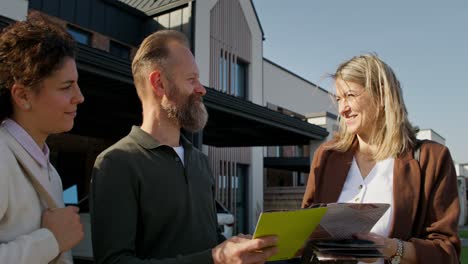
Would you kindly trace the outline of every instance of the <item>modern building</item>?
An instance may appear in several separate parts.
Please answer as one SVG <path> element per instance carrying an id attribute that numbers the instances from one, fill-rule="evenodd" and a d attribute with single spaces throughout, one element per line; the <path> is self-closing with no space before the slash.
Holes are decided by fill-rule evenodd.
<path id="1" fill-rule="evenodd" d="M 324 140 L 329 134 L 326 128 L 307 122 L 306 115 L 290 115 L 280 109 L 290 109 L 302 112 L 289 106 L 282 108 L 281 100 L 271 81 L 283 78 L 274 77 L 267 60 L 263 60 L 263 47 L 264 33 L 251 0 L 140 0 L 5 0 L 0 4 L 0 25 L 4 26 L 13 21 L 24 19 L 29 10 L 37 10 L 62 23 L 78 42 L 77 65 L 79 73 L 79 84 L 86 99 L 79 108 L 74 129 L 69 133 L 49 138 L 48 143 L 51 149 L 51 159 L 62 177 L 64 188 L 75 186 L 77 190 L 76 200 L 81 200 L 88 195 L 91 171 L 96 156 L 103 150 L 128 133 L 132 126 L 141 124 L 141 108 L 133 83 L 130 66 L 132 56 L 141 41 L 152 32 L 163 29 L 174 29 L 183 32 L 188 37 L 200 71 L 200 82 L 208 88 L 204 100 L 210 116 L 206 129 L 196 134 L 185 133 L 209 158 L 216 180 L 216 198 L 236 215 L 235 232 L 253 232 L 259 213 L 264 210 L 264 158 L 267 145 L 277 149 L 299 146 L 307 152 L 309 144 Z M 315 95 L 303 90 L 304 98 L 321 97 L 315 100 L 316 105 L 327 97 L 326 92 L 316 88 L 320 92 Z M 283 97 L 292 106 L 295 99 L 290 97 L 291 93 L 284 91 Z M 321 112 L 329 111 L 318 106 L 305 112 Z M 305 82 L 294 75 L 290 81 Z M 275 161 L 268 161 L 268 166 L 274 166 Z"/>
<path id="2" fill-rule="evenodd" d="M 468 178 L 468 163 L 462 163 L 460 164 L 454 164 L 457 166 L 455 166 L 457 173 L 458 176 L 462 176 Z"/>
<path id="3" fill-rule="evenodd" d="M 333 94 L 270 60 L 264 58 L 263 63 L 264 91 L 264 101 L 269 108 L 305 120 L 324 129 L 330 133 L 321 140 L 312 141 L 305 145 L 275 146 L 267 147 L 264 163 L 265 170 L 264 179 L 264 207 L 268 210 L 300 208 L 309 172 L 311 159 L 317 147 L 322 143 L 330 139 L 337 128 L 337 108 L 333 100 Z"/>

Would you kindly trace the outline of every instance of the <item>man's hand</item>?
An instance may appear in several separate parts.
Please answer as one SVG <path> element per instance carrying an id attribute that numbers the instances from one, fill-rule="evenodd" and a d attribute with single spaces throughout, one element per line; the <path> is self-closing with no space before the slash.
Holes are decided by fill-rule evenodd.
<path id="1" fill-rule="evenodd" d="M 45 211 L 42 216 L 42 227 L 48 229 L 52 232 L 56 239 L 58 243 L 59 247 L 59 252 L 68 251 L 76 245 L 82 240 L 84 236 L 83 227 L 80 221 L 79 213 L 79 207 L 69 206 L 65 208 L 59 208 Z"/>
<path id="2" fill-rule="evenodd" d="M 232 264 L 264 263 L 268 258 L 277 253 L 277 249 L 275 246 L 277 242 L 277 236 L 270 236 L 254 239 L 250 239 L 250 237 L 245 235 L 239 235 L 225 241 L 213 249 L 212 252 L 213 259 L 215 264 L 223 264 L 227 263 Z"/>

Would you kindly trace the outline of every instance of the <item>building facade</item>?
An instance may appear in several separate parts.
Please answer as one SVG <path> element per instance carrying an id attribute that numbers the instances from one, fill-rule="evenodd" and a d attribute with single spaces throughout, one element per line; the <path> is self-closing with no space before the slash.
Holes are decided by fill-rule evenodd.
<path id="1" fill-rule="evenodd" d="M 264 96 L 270 82 L 265 82 L 264 72 L 263 45 L 264 34 L 252 2 L 248 0 L 202 0 L 198 1 L 182 0 L 157 1 L 103 0 L 5 0 L 0 5 L 0 21 L 2 27 L 13 21 L 25 19 L 28 10 L 36 10 L 63 24 L 78 42 L 77 65 L 79 73 L 79 84 L 86 100 L 79 108 L 74 128 L 70 133 L 50 137 L 48 141 L 51 151 L 51 160 L 61 175 L 65 190 L 70 187 L 76 188 L 76 201 L 86 200 L 93 163 L 99 153 L 129 132 L 132 126 L 141 124 L 141 108 L 133 83 L 130 65 L 132 56 L 143 39 L 153 32 L 163 29 L 181 30 L 188 38 L 200 71 L 200 82 L 208 88 L 204 101 L 210 116 L 206 128 L 198 134 L 183 133 L 209 157 L 216 184 L 216 199 L 223 203 L 236 217 L 235 232 L 251 233 L 254 229 L 260 212 L 264 210 L 264 158 L 268 146 L 307 146 L 312 142 L 322 141 L 329 134 L 325 128 L 310 123 L 303 117 L 298 118 L 268 106 L 277 101 Z M 80 205 L 84 213 L 87 209 L 87 201 Z"/>
<path id="2" fill-rule="evenodd" d="M 263 100 L 268 107 L 324 128 L 329 134 L 321 140 L 313 140 L 304 145 L 278 146 L 267 147 L 264 160 L 264 206 L 267 210 L 290 209 L 300 208 L 309 172 L 311 160 L 315 151 L 318 146 L 331 138 L 333 133 L 337 128 L 337 109 L 333 99 L 333 94 L 326 90 L 264 57 L 263 62 L 264 92 Z"/>

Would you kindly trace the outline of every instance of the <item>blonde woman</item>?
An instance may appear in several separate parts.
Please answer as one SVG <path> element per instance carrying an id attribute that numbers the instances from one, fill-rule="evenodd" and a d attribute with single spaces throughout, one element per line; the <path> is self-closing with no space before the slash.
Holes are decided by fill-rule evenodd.
<path id="1" fill-rule="evenodd" d="M 336 97 L 340 119 L 339 130 L 334 139 L 320 146 L 314 156 L 302 206 L 307 207 L 314 203 L 346 202 L 359 203 L 389 203 L 390 208 L 368 234 L 356 234 L 358 238 L 371 240 L 384 245 L 382 252 L 389 263 L 459 263 L 460 249 L 457 226 L 459 211 L 459 204 L 454 166 L 448 148 L 432 141 L 417 142 L 414 130 L 409 121 L 399 82 L 391 68 L 375 55 L 366 54 L 352 58 L 340 65 L 333 76 L 336 86 Z M 417 147 L 420 152 L 419 161 L 413 156 Z M 384 263 L 384 259 L 374 259 L 367 262 Z"/>
<path id="2" fill-rule="evenodd" d="M 77 73 L 74 56 L 75 52 L 75 43 L 68 33 L 61 27 L 34 13 L 26 21 L 18 22 L 4 29 L 0 36 L 0 199 L 0 263 L 28 264 L 73 263 L 69 250 L 83 238 L 83 230 L 76 207 L 63 207 L 61 179 L 49 160 L 49 150 L 45 142 L 48 135 L 68 131 L 72 128 L 78 105 L 84 100 L 77 83 Z"/>

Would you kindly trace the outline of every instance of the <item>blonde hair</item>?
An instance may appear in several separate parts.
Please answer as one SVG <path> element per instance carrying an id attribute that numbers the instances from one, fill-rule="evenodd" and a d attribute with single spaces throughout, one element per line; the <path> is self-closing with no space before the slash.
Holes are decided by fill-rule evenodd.
<path id="1" fill-rule="evenodd" d="M 148 36 L 144 39 L 136 53 L 132 63 L 132 72 L 136 89 L 140 99 L 145 93 L 143 87 L 142 87 L 147 74 L 147 70 L 157 68 L 165 74 L 169 74 L 168 67 L 168 60 L 170 56 L 169 43 L 172 42 L 176 42 L 185 46 L 190 47 L 186 37 L 183 33 L 173 30 L 160 30 Z"/>
<path id="2" fill-rule="evenodd" d="M 352 82 L 363 86 L 370 96 L 373 104 L 377 105 L 377 121 L 373 131 L 370 137 L 370 144 L 374 144 L 378 146 L 377 152 L 373 155 L 375 160 L 382 160 L 391 157 L 395 157 L 409 148 L 413 147 L 416 141 L 415 136 L 415 130 L 409 121 L 407 111 L 403 99 L 400 84 L 392 69 L 375 54 L 366 54 L 354 57 L 340 65 L 332 77 L 336 80 L 340 79 L 346 82 Z M 346 125 L 343 119 L 339 118 L 339 130 L 335 135 L 335 139 L 334 143 L 330 145 L 330 149 L 334 149 L 343 152 L 349 150 L 356 139 L 356 135 L 347 132 Z"/>

